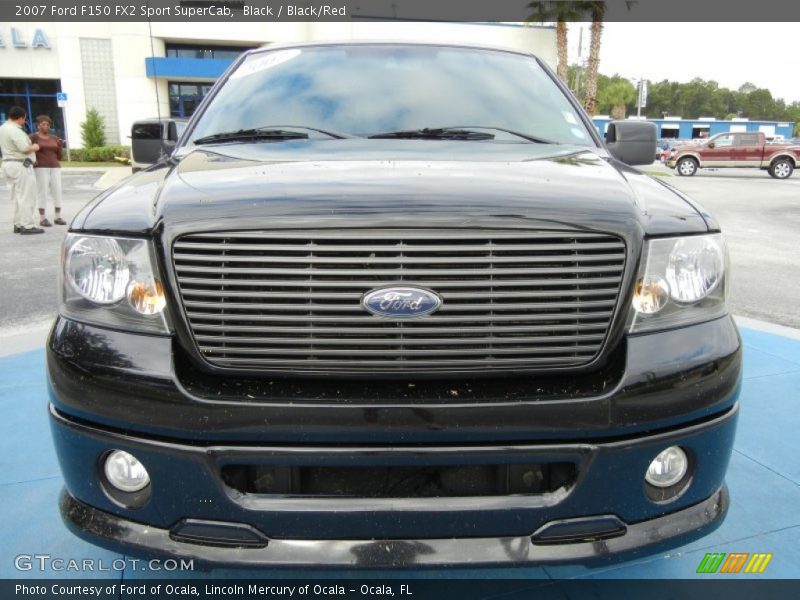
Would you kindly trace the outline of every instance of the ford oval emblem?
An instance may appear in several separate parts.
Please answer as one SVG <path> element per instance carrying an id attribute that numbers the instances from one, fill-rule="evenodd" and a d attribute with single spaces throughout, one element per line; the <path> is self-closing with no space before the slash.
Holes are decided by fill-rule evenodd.
<path id="1" fill-rule="evenodd" d="M 369 312 L 377 316 L 396 319 L 420 317 L 433 313 L 441 306 L 442 302 L 441 298 L 433 292 L 424 289 L 413 287 L 391 287 L 373 290 L 368 292 L 363 296 L 361 304 Z"/>

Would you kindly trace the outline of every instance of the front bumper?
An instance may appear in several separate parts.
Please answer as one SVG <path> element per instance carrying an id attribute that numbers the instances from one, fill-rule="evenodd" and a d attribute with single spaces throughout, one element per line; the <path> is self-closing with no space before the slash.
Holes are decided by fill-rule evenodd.
<path id="1" fill-rule="evenodd" d="M 737 405 L 723 414 L 697 424 L 657 434 L 600 443 L 441 447 L 333 447 L 203 446 L 144 439 L 100 429 L 67 418 L 51 408 L 54 440 L 68 489 L 62 500 L 62 515 L 74 534 L 120 553 L 191 558 L 204 562 L 234 566 L 391 566 L 606 561 L 662 551 L 701 537 L 720 524 L 727 508 L 727 495 L 722 486 L 731 451 L 738 411 Z M 570 486 L 543 494 L 455 498 L 293 498 L 241 493 L 225 485 L 220 475 L 223 466 L 232 462 L 331 465 L 376 464 L 479 464 L 488 460 L 508 462 L 577 460 L 578 476 Z M 123 449 L 137 456 L 150 471 L 152 495 L 142 508 L 126 508 L 108 494 L 101 477 L 101 459 L 112 449 Z M 672 444 L 682 446 L 690 458 L 690 472 L 680 495 L 669 503 L 649 499 L 643 477 L 650 459 Z"/>
<path id="2" fill-rule="evenodd" d="M 113 331 L 58 319 L 47 349 L 53 437 L 67 489 L 61 506 L 66 523 L 82 538 L 123 553 L 193 557 L 213 564 L 297 566 L 487 564 L 609 560 L 658 551 L 697 539 L 721 523 L 727 506 L 724 478 L 733 445 L 741 379 L 741 342 L 730 316 L 683 329 L 628 337 L 616 361 L 584 387 L 569 381 L 547 383 L 537 378 L 481 383 L 446 382 L 446 390 L 459 385 L 460 396 L 436 396 L 437 384 L 418 380 L 409 396 L 406 382 L 385 383 L 385 396 L 370 395 L 373 384 L 249 382 L 238 379 L 224 384 L 175 367 L 179 356 L 170 339 Z M 228 465 L 278 465 L 282 468 L 420 467 L 570 463 L 575 468 L 569 485 L 534 494 L 430 497 L 284 497 L 236 490 L 221 474 Z M 152 481 L 148 500 L 135 509 L 109 494 L 102 477 L 102 460 L 114 448 L 133 453 L 147 467 Z M 667 502 L 654 500 L 643 480 L 648 464 L 659 452 L 672 445 L 682 446 L 691 460 L 685 487 Z M 535 543 L 531 539 L 564 526 L 574 534 L 568 541 Z M 343 396 L 311 394 L 307 391 L 333 388 Z"/>
<path id="3" fill-rule="evenodd" d="M 675 513 L 627 526 L 625 535 L 609 539 L 587 542 L 542 545 L 533 543 L 528 536 L 485 538 L 465 538 L 398 540 L 293 540 L 273 539 L 263 548 L 227 548 L 182 543 L 173 539 L 167 529 L 156 528 L 119 517 L 88 506 L 63 491 L 60 502 L 61 513 L 67 526 L 77 535 L 100 546 L 106 546 L 127 554 L 140 555 L 179 556 L 203 565 L 252 568 L 265 567 L 418 567 L 496 565 L 536 565 L 581 562 L 586 563 L 598 562 L 611 557 L 620 559 L 633 557 L 645 550 L 650 553 L 685 544 L 714 530 L 722 523 L 729 506 L 728 488 L 724 486 L 706 500 Z"/>

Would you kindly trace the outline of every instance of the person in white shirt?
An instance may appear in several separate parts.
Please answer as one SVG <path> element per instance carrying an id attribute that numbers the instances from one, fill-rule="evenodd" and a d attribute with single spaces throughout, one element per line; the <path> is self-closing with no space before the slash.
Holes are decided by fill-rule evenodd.
<path id="1" fill-rule="evenodd" d="M 43 229 L 35 226 L 35 209 L 37 190 L 33 166 L 35 162 L 35 154 L 39 149 L 38 144 L 32 143 L 23 128 L 27 113 L 21 107 L 15 106 L 9 110 L 8 119 L 0 128 L 0 152 L 3 158 L 0 168 L 9 188 L 13 209 L 14 233 L 27 234 L 44 233 Z"/>

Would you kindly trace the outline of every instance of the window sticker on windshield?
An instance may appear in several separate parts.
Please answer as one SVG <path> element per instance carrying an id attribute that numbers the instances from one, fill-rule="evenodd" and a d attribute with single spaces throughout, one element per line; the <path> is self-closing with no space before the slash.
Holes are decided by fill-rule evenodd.
<path id="1" fill-rule="evenodd" d="M 582 139 L 586 139 L 587 136 L 585 131 L 581 129 L 576 127 L 577 128 L 571 128 L 570 130 L 573 135 L 577 138 Z"/>
<path id="2" fill-rule="evenodd" d="M 273 52 L 266 55 L 248 60 L 243 64 L 231 75 L 229 79 L 236 79 L 248 76 L 269 69 L 294 58 L 301 54 L 301 50 L 297 49 Z"/>
<path id="3" fill-rule="evenodd" d="M 562 114 L 567 122 L 570 124 L 577 125 L 578 123 L 574 115 L 571 113 L 567 111 L 562 111 Z"/>

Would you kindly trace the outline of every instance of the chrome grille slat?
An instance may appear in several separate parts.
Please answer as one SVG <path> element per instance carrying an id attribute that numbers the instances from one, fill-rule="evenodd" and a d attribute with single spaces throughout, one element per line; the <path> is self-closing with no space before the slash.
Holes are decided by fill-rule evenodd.
<path id="1" fill-rule="evenodd" d="M 439 346 L 451 344 L 457 346 L 471 345 L 500 344 L 560 343 L 565 342 L 593 341 L 602 340 L 603 335 L 582 335 L 578 336 L 500 337 L 488 336 L 469 338 L 434 338 L 414 340 L 404 338 L 403 345 L 410 346 Z M 272 344 L 282 346 L 302 344 L 308 344 L 307 338 L 284 338 L 212 336 L 196 335 L 196 340 L 225 344 L 251 344 L 255 347 L 268 346 Z M 330 338 L 315 337 L 314 342 L 315 347 L 338 345 L 352 346 L 361 344 L 371 346 L 397 346 L 398 344 L 391 340 L 371 338 L 346 338 L 342 337 Z"/>
<path id="2" fill-rule="evenodd" d="M 473 303 L 460 305 L 452 304 L 439 310 L 438 314 L 445 314 L 455 311 L 486 311 L 493 310 L 524 311 L 540 309 L 545 310 L 568 308 L 587 308 L 610 307 L 614 306 L 616 299 L 601 300 L 562 302 L 510 303 L 506 304 L 500 303 L 491 304 Z M 296 311 L 300 310 L 309 311 L 304 305 L 249 303 L 234 303 L 225 304 L 225 310 L 249 309 L 255 311 L 267 310 Z M 362 310 L 359 304 L 361 295 L 352 296 L 353 305 L 317 305 L 313 310 L 326 311 L 361 312 Z M 205 302 L 184 301 L 185 306 L 195 308 L 219 308 L 219 306 L 213 307 L 213 303 Z M 312 300 L 320 298 L 310 294 Z M 340 301 L 345 298 L 336 298 Z M 277 295 L 278 298 L 286 296 Z"/>
<path id="3" fill-rule="evenodd" d="M 515 229 L 489 230 L 448 228 L 444 229 L 425 228 L 415 229 L 384 228 L 386 229 L 351 229 L 346 231 L 346 237 L 342 236 L 343 229 L 244 231 L 195 233 L 176 241 L 176 245 L 192 243 L 197 240 L 228 240 L 234 237 L 240 240 L 252 239 L 261 240 L 303 240 L 307 242 L 312 239 L 317 243 L 322 240 L 338 243 L 356 241 L 387 240 L 396 244 L 413 242 L 420 240 L 430 243 L 442 240 L 431 234 L 435 232 L 443 232 L 446 236 L 446 244 L 461 240 L 472 240 L 481 241 L 503 239 L 563 239 L 566 233 L 572 240 L 587 239 L 602 239 L 607 242 L 623 243 L 618 238 L 602 233 L 579 231 Z M 492 232 L 490 236 L 484 234 L 488 231 Z M 397 235 L 402 230 L 402 236 Z"/>
<path id="4" fill-rule="evenodd" d="M 525 368 L 527 366 L 545 366 L 549 367 L 558 366 L 579 366 L 588 362 L 585 356 L 567 359 L 561 357 L 538 357 L 512 358 L 506 357 L 497 360 L 505 367 Z M 240 368 L 269 367 L 282 370 L 286 368 L 286 359 L 244 358 L 238 358 L 214 358 L 214 363 L 222 366 Z M 313 358 L 309 358 L 303 362 L 307 369 L 338 371 L 342 369 L 341 359 L 331 360 L 320 360 Z M 463 369 L 469 367 L 476 369 L 485 369 L 488 361 L 487 357 L 482 359 L 459 359 L 458 368 Z M 428 369 L 437 368 L 441 370 L 453 370 L 453 363 L 452 359 L 439 360 L 427 359 L 423 362 Z M 398 360 L 372 360 L 367 363 L 370 369 L 380 368 L 390 370 L 398 370 Z M 402 365 L 414 367 L 415 372 L 419 369 L 419 365 L 407 365 Z M 360 357 L 358 364 L 364 364 L 364 360 Z M 347 372 L 355 371 L 351 368 Z"/>
<path id="5" fill-rule="evenodd" d="M 470 288 L 480 288 L 491 289 L 497 287 L 555 287 L 574 286 L 576 279 L 552 279 L 548 278 L 539 280 L 521 279 L 495 280 L 489 285 L 485 279 L 477 280 L 426 280 L 426 285 L 435 289 Z M 325 289 L 354 287 L 354 283 L 350 281 L 334 281 L 301 279 L 295 280 L 288 279 L 280 280 L 259 280 L 255 279 L 237 280 L 224 279 L 225 287 L 245 286 L 249 288 L 264 287 L 284 287 L 291 288 L 298 287 L 306 289 L 321 288 Z M 208 286 L 217 288 L 224 282 L 219 278 L 205 278 L 181 277 L 181 285 L 186 291 L 195 290 L 197 286 Z M 599 284 L 614 285 L 613 290 L 617 289 L 620 277 L 610 277 L 598 278 L 581 278 L 581 285 L 595 285 Z M 226 290 L 227 294 L 234 293 L 230 290 Z"/>
<path id="6" fill-rule="evenodd" d="M 586 324 L 581 326 L 567 325 L 529 326 L 520 326 L 515 324 L 509 327 L 503 327 L 494 325 L 477 327 L 459 327 L 458 331 L 459 335 L 480 333 L 486 335 L 515 333 L 520 334 L 572 331 L 582 332 L 589 331 L 604 331 L 606 326 L 603 322 L 598 324 Z M 233 333 L 259 334 L 264 336 L 285 335 L 296 335 L 309 336 L 309 327 L 293 327 L 272 326 L 264 328 L 248 327 L 244 331 L 225 328 Z M 408 328 L 404 327 L 404 340 L 413 341 L 415 336 L 425 335 L 429 336 L 433 335 L 454 336 L 451 328 L 420 327 Z M 347 332 L 346 336 L 383 335 L 387 333 L 387 327 L 359 327 Z M 314 326 L 314 335 L 335 335 L 343 337 L 341 327 L 324 327 Z M 207 340 L 223 340 L 229 336 L 217 335 L 210 335 Z M 195 333 L 195 338 L 200 341 L 206 338 L 203 334 Z"/>
<path id="7" fill-rule="evenodd" d="M 211 267 L 175 265 L 178 274 L 192 272 L 215 273 L 230 275 L 265 274 L 281 275 L 326 276 L 348 277 L 353 276 L 369 277 L 382 276 L 404 277 L 441 276 L 442 271 L 437 269 L 407 269 L 399 267 L 395 269 L 372 269 L 368 272 L 358 269 L 294 269 L 246 267 Z M 518 268 L 480 269 L 447 269 L 447 274 L 454 277 L 463 276 L 487 276 L 490 270 L 493 276 L 512 275 L 583 273 L 617 272 L 622 266 L 621 258 L 617 264 L 608 266 L 604 265 L 591 267 L 537 267 L 533 268 L 523 267 Z"/>
<path id="8" fill-rule="evenodd" d="M 199 233 L 184 236 L 173 243 L 173 266 L 192 335 L 200 353 L 212 364 L 223 367 L 297 373 L 318 371 L 359 374 L 381 371 L 407 373 L 458 371 L 483 372 L 581 366 L 594 360 L 602 348 L 617 303 L 627 252 L 621 239 L 604 233 L 515 229 L 388 229 L 286 230 Z M 372 289 L 396 285 L 417 286 L 437 291 L 444 303 L 438 312 L 425 317 L 399 321 L 371 316 L 359 305 L 364 294 Z"/>
<path id="9" fill-rule="evenodd" d="M 307 253 L 312 250 L 316 253 L 321 252 L 365 252 L 364 245 L 338 245 L 302 244 L 287 245 L 275 244 L 235 244 L 226 243 L 226 250 L 232 252 L 242 251 L 253 252 L 272 252 L 278 255 L 290 252 L 302 252 Z M 604 243 L 555 244 L 504 244 L 502 251 L 509 252 L 565 251 L 571 249 L 579 249 L 583 251 L 594 250 L 623 250 L 625 245 L 620 242 L 606 242 Z M 403 253 L 442 252 L 442 245 L 402 245 L 384 241 L 382 245 L 374 245 L 373 250 L 381 252 L 398 252 L 402 247 Z M 209 243 L 178 241 L 173 246 L 178 250 L 186 250 L 190 251 L 203 250 L 218 250 L 218 243 Z M 489 246 L 485 244 L 479 245 L 459 245 L 458 250 L 462 252 L 485 252 Z"/>
<path id="10" fill-rule="evenodd" d="M 231 355 L 240 355 L 257 354 L 263 356 L 275 355 L 292 356 L 309 356 L 309 350 L 292 348 L 209 348 L 203 350 L 204 355 L 216 354 Z M 409 357 L 450 356 L 486 356 L 486 348 L 468 349 L 455 348 L 437 349 L 414 349 L 404 348 L 403 353 Z M 374 356 L 374 349 L 340 348 L 335 349 L 321 348 L 316 346 L 310 354 L 317 356 L 357 357 L 361 358 Z M 567 346 L 538 348 L 536 354 L 560 354 L 584 351 L 594 353 L 595 345 L 576 346 Z M 507 348 L 493 348 L 492 355 L 522 354 L 531 354 L 530 348 Z"/>
<path id="11" fill-rule="evenodd" d="M 580 314 L 560 314 L 556 313 L 541 315 L 498 315 L 488 316 L 458 315 L 446 317 L 438 316 L 432 316 L 422 319 L 417 323 L 426 325 L 439 324 L 450 326 L 466 323 L 525 322 L 540 322 L 598 320 L 602 319 L 606 321 L 612 315 L 611 311 Z M 384 320 L 370 316 L 362 317 L 347 317 L 315 316 L 311 325 L 307 314 L 299 315 L 245 315 L 223 314 L 198 317 L 198 313 L 192 313 L 191 318 L 223 321 L 250 320 L 256 322 L 298 322 L 305 323 L 308 328 L 315 327 L 317 323 L 339 324 L 345 326 L 364 324 L 373 326 L 377 323 L 386 323 L 397 328 L 396 321 Z M 408 322 L 401 325 L 406 330 L 416 327 L 416 323 Z M 202 329 L 210 327 L 200 323 L 192 325 L 194 330 Z M 238 326 L 213 326 L 220 329 L 228 328 L 234 329 Z"/>
<path id="12" fill-rule="evenodd" d="M 401 261 L 398 252 L 392 252 L 395 256 L 384 257 L 364 256 L 340 257 L 330 256 L 300 256 L 294 257 L 272 256 L 247 256 L 235 255 L 217 256 L 197 254 L 181 254 L 179 258 L 180 262 L 237 263 L 244 262 L 248 263 L 283 264 L 297 265 L 301 264 L 316 265 L 325 265 L 352 264 L 357 262 L 366 264 L 397 265 L 400 261 L 403 265 L 410 264 L 429 264 L 433 261 L 443 265 L 452 264 L 473 264 L 484 265 L 491 268 L 495 264 L 532 263 L 561 263 L 622 261 L 625 253 L 583 255 L 579 257 L 572 255 L 555 255 L 534 257 L 528 256 L 495 256 L 487 258 L 479 257 L 439 257 L 435 256 L 417 257 L 403 256 Z"/>

